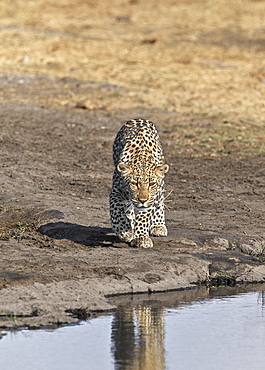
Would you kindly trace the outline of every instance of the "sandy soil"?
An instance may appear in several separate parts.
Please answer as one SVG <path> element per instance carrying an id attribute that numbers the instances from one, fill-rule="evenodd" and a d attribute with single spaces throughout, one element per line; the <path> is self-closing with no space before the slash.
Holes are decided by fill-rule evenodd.
<path id="1" fill-rule="evenodd" d="M 0 315 L 2 327 L 28 326 L 32 327 L 77 321 L 92 312 L 113 309 L 116 304 L 108 301 L 108 295 L 137 292 L 154 292 L 193 287 L 197 284 L 230 284 L 265 281 L 264 252 L 265 248 L 264 203 L 265 172 L 264 167 L 264 120 L 265 116 L 264 95 L 264 4 L 260 1 L 231 2 L 227 0 L 151 1 L 147 3 L 138 0 L 82 1 L 59 0 L 55 3 L 47 0 L 30 1 L 26 8 L 24 0 L 4 1 L 0 14 L 0 59 L 1 63 L 0 86 L 0 151 L 1 155 L 0 190 L 0 282 L 1 290 Z M 117 131 L 126 120 L 139 117 L 152 120 L 157 126 L 170 170 L 166 177 L 168 238 L 154 238 L 154 247 L 151 251 L 132 248 L 116 239 L 109 225 L 108 198 L 113 170 L 112 144 Z"/>

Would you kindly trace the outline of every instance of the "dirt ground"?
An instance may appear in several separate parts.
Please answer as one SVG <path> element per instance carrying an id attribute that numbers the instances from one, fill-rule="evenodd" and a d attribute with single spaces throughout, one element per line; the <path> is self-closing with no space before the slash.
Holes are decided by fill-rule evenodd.
<path id="1" fill-rule="evenodd" d="M 152 1 L 153 9 L 139 1 L 114 2 L 111 10 L 102 0 L 89 8 L 78 2 L 70 14 L 70 1 L 56 1 L 61 11 L 56 19 L 58 8 L 52 2 L 39 0 L 31 3 L 27 10 L 23 9 L 20 1 L 16 1 L 16 10 L 8 1 L 2 11 L 0 35 L 6 43 L 1 59 L 3 72 L 0 76 L 0 151 L 1 155 L 0 192 L 0 282 L 1 288 L 0 315 L 2 327 L 27 326 L 31 327 L 79 321 L 78 312 L 86 313 L 116 308 L 106 297 L 113 294 L 163 291 L 188 288 L 200 283 L 233 285 L 239 282 L 265 282 L 265 264 L 264 192 L 265 182 L 264 153 L 264 32 L 260 18 L 265 6 L 260 1 L 246 1 L 238 13 L 233 6 L 221 12 L 224 1 L 217 1 L 214 10 L 208 1 L 168 2 L 168 17 L 161 1 Z M 166 177 L 168 238 L 154 238 L 154 247 L 151 251 L 132 248 L 116 239 L 110 227 L 108 201 L 113 168 L 112 146 L 116 133 L 125 121 L 139 117 L 152 120 L 157 126 L 170 170 Z M 209 16 L 219 9 L 219 18 L 205 18 L 205 6 Z M 176 14 L 181 15 L 178 23 L 173 19 Z M 42 14 L 37 20 L 33 14 Z M 145 22 L 138 27 L 140 18 Z"/>

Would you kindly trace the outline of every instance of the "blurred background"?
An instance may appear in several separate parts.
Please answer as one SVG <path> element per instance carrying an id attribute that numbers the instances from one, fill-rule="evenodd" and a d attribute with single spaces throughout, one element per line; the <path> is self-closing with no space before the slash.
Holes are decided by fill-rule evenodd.
<path id="1" fill-rule="evenodd" d="M 232 146 L 234 151 L 263 153 L 265 134 L 265 1 L 259 0 L 113 0 L 55 0 L 2 0 L 0 6 L 0 60 L 2 73 L 53 76 L 64 78 L 65 88 L 60 92 L 46 86 L 45 93 L 41 93 L 42 86 L 36 86 L 23 95 L 23 100 L 35 101 L 51 106 L 77 107 L 81 105 L 86 109 L 123 109 L 135 107 L 156 108 L 180 113 L 188 122 L 185 128 L 179 127 L 174 139 L 181 140 L 191 152 L 194 146 L 199 146 L 202 153 L 213 155 L 224 151 L 225 144 Z M 17 100 L 16 88 L 3 85 L 0 89 L 0 100 Z M 74 92 L 66 82 L 73 83 L 74 79 L 92 84 L 89 90 Z M 209 127 L 200 120 L 215 120 L 216 124 Z M 196 118 L 196 123 L 190 121 L 191 116 Z"/>

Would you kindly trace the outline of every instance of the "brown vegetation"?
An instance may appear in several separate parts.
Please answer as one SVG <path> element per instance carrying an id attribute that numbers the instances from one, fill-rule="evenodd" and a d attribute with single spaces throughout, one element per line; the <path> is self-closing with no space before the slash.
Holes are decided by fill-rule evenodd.
<path id="1" fill-rule="evenodd" d="M 265 133 L 265 71 L 264 58 L 265 42 L 264 29 L 265 5 L 263 1 L 193 0 L 152 0 L 148 1 L 134 0 L 93 1 L 89 0 L 76 1 L 64 0 L 53 1 L 43 0 L 28 1 L 18 0 L 11 1 L 3 0 L 1 4 L 1 55 L 0 60 L 3 73 L 39 74 L 76 78 L 80 80 L 93 82 L 93 87 L 89 91 L 79 89 L 78 93 L 69 89 L 66 82 L 64 92 L 56 92 L 51 85 L 48 94 L 36 94 L 35 100 L 50 105 L 74 106 L 83 104 L 88 109 L 112 109 L 133 107 L 158 108 L 179 112 L 182 116 L 180 122 L 191 117 L 212 119 L 216 124 L 209 126 L 195 120 L 192 124 L 183 126 L 179 122 L 174 139 L 185 143 L 191 154 L 193 145 L 200 147 L 199 155 L 224 153 L 228 146 L 246 154 L 250 152 L 263 153 Z M 16 91 L 2 92 L 2 99 L 16 99 Z M 103 84 L 107 82 L 117 87 L 110 89 Z M 40 93 L 41 86 L 35 87 Z"/>

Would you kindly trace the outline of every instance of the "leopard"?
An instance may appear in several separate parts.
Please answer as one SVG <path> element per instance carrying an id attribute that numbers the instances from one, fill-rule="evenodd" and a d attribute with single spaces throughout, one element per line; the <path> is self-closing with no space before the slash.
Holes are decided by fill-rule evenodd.
<path id="1" fill-rule="evenodd" d="M 113 159 L 115 168 L 113 174 L 112 187 L 110 193 L 110 217 L 112 228 L 118 238 L 122 241 L 134 247 L 145 248 L 153 248 L 153 242 L 150 236 L 167 236 L 167 228 L 165 224 L 165 216 L 164 197 L 165 189 L 164 178 L 169 169 L 169 165 L 165 163 L 162 146 L 160 140 L 157 130 L 153 122 L 140 118 L 127 121 L 120 129 L 114 141 L 113 148 Z"/>

